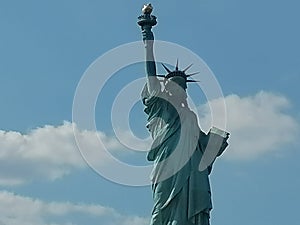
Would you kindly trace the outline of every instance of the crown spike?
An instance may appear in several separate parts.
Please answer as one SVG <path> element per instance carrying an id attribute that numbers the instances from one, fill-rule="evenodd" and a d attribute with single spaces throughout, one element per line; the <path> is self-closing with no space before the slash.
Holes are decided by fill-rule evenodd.
<path id="1" fill-rule="evenodd" d="M 201 81 L 193 80 L 186 80 L 186 82 L 199 82 Z"/>
<path id="2" fill-rule="evenodd" d="M 161 63 L 165 70 L 169 73 L 171 73 L 171 70 L 168 68 L 162 63 Z"/>
<path id="3" fill-rule="evenodd" d="M 190 64 L 190 65 L 186 67 L 183 71 L 184 72 L 186 72 L 189 68 L 190 70 L 190 67 L 194 64 Z"/>
<path id="4" fill-rule="evenodd" d="M 190 77 L 194 75 L 201 73 L 199 72 L 194 72 L 196 73 L 187 74 L 186 77 Z"/>
<path id="5" fill-rule="evenodd" d="M 178 71 L 178 58 L 177 58 L 175 70 Z"/>

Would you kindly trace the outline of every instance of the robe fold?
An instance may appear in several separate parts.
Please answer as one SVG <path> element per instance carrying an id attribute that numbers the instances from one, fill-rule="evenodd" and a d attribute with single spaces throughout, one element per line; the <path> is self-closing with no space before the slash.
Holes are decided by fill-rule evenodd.
<path id="1" fill-rule="evenodd" d="M 170 96 L 158 89 L 149 94 L 146 84 L 142 92 L 142 101 L 145 106 L 144 110 L 148 117 L 147 127 L 152 135 L 153 141 L 152 146 L 147 156 L 147 160 L 154 162 L 154 167 L 151 176 L 154 205 L 150 225 L 209 225 L 209 213 L 212 208 L 211 193 L 209 180 L 210 166 L 203 171 L 199 171 L 199 165 L 208 141 L 208 136 L 199 128 L 196 115 L 187 107 L 175 106 L 170 103 Z"/>

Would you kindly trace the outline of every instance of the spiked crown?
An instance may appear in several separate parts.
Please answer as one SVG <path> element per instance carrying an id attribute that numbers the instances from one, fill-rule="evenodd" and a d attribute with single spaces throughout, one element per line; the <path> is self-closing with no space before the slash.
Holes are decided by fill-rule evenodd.
<path id="1" fill-rule="evenodd" d="M 163 77 L 164 79 L 164 83 L 166 83 L 166 81 L 171 80 L 175 82 L 176 82 L 177 78 L 183 78 L 185 83 L 185 87 L 186 87 L 186 83 L 191 82 L 198 82 L 198 81 L 191 79 L 187 79 L 190 77 L 194 75 L 200 73 L 198 72 L 190 74 L 186 74 L 186 71 L 193 65 L 191 64 L 183 70 L 179 70 L 178 65 L 178 59 L 176 63 L 175 69 L 176 70 L 172 71 L 166 66 L 162 63 L 162 65 L 166 71 L 168 73 L 165 75 L 156 75 L 159 77 Z"/>

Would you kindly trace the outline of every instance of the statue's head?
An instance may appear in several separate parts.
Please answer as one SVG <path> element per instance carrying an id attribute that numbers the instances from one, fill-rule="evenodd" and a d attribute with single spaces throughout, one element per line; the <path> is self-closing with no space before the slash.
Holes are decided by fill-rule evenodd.
<path id="1" fill-rule="evenodd" d="M 162 65 L 167 72 L 168 72 L 167 75 L 163 75 L 159 76 L 164 78 L 164 80 L 165 89 L 168 91 L 174 92 L 180 88 L 186 91 L 187 87 L 187 83 L 192 82 L 198 82 L 196 81 L 191 79 L 187 79 L 193 75 L 198 74 L 196 73 L 190 74 L 186 74 L 186 71 L 193 65 L 190 65 L 186 68 L 183 70 L 179 70 L 178 67 L 178 61 L 177 61 L 174 72 L 172 71 L 167 67 L 163 64 Z"/>
<path id="2" fill-rule="evenodd" d="M 165 91 L 172 100 L 172 103 L 176 105 L 179 105 L 186 102 L 187 96 L 186 90 L 187 88 L 186 81 L 183 77 L 179 76 L 174 76 L 174 77 L 167 79 L 164 82 L 164 89 Z"/>
<path id="3" fill-rule="evenodd" d="M 191 66 L 191 65 L 187 67 L 187 68 L 183 70 L 179 70 L 178 67 L 178 60 L 174 71 L 172 71 L 163 64 L 164 69 L 168 72 L 167 75 L 161 75 L 159 76 L 164 78 L 164 83 L 165 91 L 175 98 L 180 102 L 181 101 L 185 101 L 187 97 L 186 91 L 188 82 L 197 82 L 197 81 L 189 79 L 188 78 L 197 73 L 190 74 L 186 74 L 186 72 Z"/>
<path id="4" fill-rule="evenodd" d="M 168 74 L 164 76 L 165 84 L 167 84 L 169 80 L 170 81 L 177 83 L 179 85 L 184 89 L 188 88 L 187 87 L 187 77 L 188 77 L 185 73 L 184 71 L 178 70 L 178 67 L 176 67 L 175 71 L 168 71 Z"/>

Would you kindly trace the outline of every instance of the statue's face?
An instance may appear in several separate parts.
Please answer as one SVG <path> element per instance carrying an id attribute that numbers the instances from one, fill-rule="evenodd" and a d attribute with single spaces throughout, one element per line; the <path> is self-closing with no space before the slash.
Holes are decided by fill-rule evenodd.
<path id="1" fill-rule="evenodd" d="M 169 95 L 173 96 L 174 98 L 179 100 L 179 101 L 187 98 L 186 91 L 186 83 L 184 79 L 185 78 L 178 77 L 174 77 L 172 78 L 166 82 L 165 87 L 165 89 Z"/>

